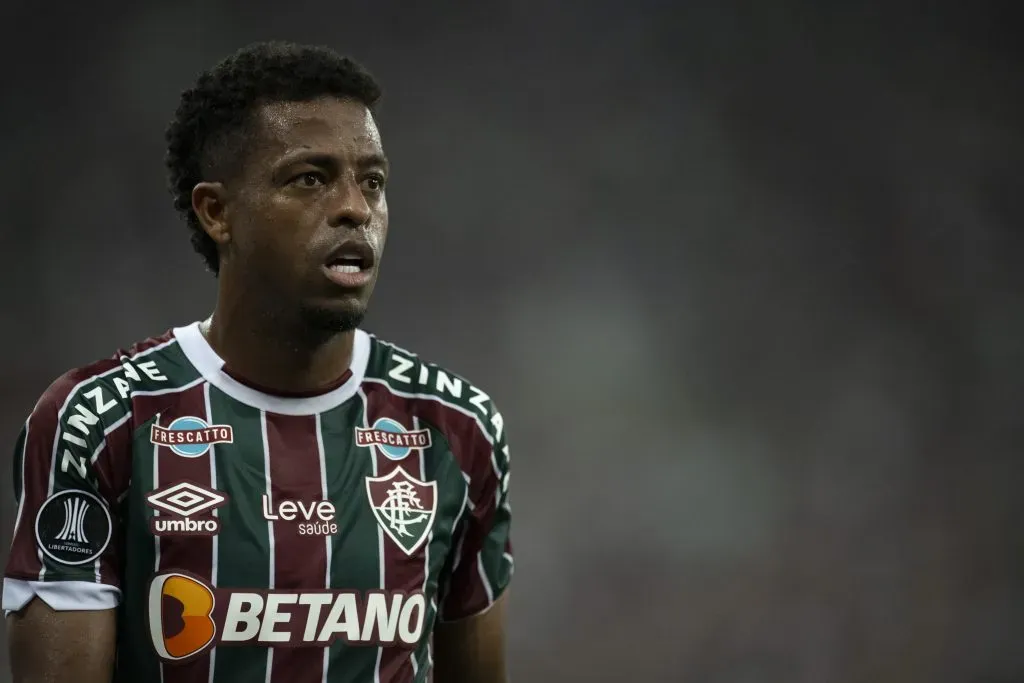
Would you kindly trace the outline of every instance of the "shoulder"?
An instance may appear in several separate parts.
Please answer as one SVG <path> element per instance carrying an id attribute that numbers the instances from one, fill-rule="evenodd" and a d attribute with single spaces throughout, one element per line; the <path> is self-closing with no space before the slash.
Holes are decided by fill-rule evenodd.
<path id="1" fill-rule="evenodd" d="M 53 380 L 37 401 L 30 416 L 29 425 L 35 432 L 48 432 L 51 436 L 60 428 L 75 427 L 85 441 L 93 441 L 94 430 L 84 428 L 101 423 L 107 424 L 124 416 L 130 409 L 132 393 L 166 384 L 167 379 L 160 366 L 162 354 L 177 344 L 171 331 L 163 334 L 119 349 L 110 356 L 69 370 Z"/>
<path id="2" fill-rule="evenodd" d="M 461 375 L 449 369 L 421 358 L 418 354 L 371 335 L 370 357 L 364 382 L 381 388 L 395 396 L 415 403 L 419 414 L 429 413 L 426 419 L 452 439 L 458 441 L 484 441 L 488 451 L 499 450 L 503 447 L 505 438 L 504 419 L 490 394 Z"/>
<path id="3" fill-rule="evenodd" d="M 174 345 L 172 333 L 165 333 L 119 350 L 107 358 L 69 370 L 54 380 L 40 397 L 24 425 L 15 450 L 15 472 L 21 472 L 21 486 L 31 488 L 26 482 L 45 473 L 52 482 L 50 486 L 80 488 L 84 484 L 97 485 L 97 468 L 109 468 L 112 463 L 120 463 L 130 439 L 122 438 L 131 430 L 132 400 L 136 394 L 169 383 L 161 368 L 160 354 Z M 45 491 L 33 489 L 36 495 L 45 495 Z M 114 438 L 118 448 L 108 446 Z M 105 456 L 97 461 L 101 452 Z"/>

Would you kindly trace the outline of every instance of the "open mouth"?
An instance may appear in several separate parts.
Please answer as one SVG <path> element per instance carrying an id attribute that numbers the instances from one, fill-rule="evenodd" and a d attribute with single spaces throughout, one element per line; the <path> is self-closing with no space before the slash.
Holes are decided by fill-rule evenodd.
<path id="1" fill-rule="evenodd" d="M 348 241 L 335 248 L 328 257 L 325 264 L 329 269 L 342 273 L 355 273 L 373 268 L 375 257 L 373 250 L 366 241 Z"/>
<path id="2" fill-rule="evenodd" d="M 368 268 L 364 259 L 357 256 L 341 256 L 329 262 L 327 266 L 331 271 L 341 273 L 358 273 Z"/>
<path id="3" fill-rule="evenodd" d="M 361 287 L 369 282 L 375 261 L 375 254 L 368 243 L 360 241 L 349 241 L 336 248 L 325 261 L 325 269 L 327 276 L 337 284 L 346 287 Z"/>

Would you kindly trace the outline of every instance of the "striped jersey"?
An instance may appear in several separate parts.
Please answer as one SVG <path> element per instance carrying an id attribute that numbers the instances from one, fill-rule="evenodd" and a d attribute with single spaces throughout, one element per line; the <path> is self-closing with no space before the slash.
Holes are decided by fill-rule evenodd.
<path id="1" fill-rule="evenodd" d="M 58 378 L 38 401 L 16 444 L 14 480 L 18 505 L 13 544 L 4 575 L 3 609 L 18 610 L 36 595 L 56 610 L 118 608 L 117 680 L 174 683 L 402 683 L 427 681 L 431 665 L 431 634 L 435 623 L 485 612 L 509 584 L 513 567 L 510 541 L 509 454 L 502 417 L 487 394 L 458 376 L 362 331 L 356 331 L 350 369 L 334 388 L 314 396 L 281 396 L 260 391 L 231 375 L 194 322 Z"/>

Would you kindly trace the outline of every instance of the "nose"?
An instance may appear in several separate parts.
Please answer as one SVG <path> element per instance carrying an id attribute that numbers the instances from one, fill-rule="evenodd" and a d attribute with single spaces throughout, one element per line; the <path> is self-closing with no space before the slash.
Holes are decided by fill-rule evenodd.
<path id="1" fill-rule="evenodd" d="M 366 224 L 371 216 L 371 210 L 356 179 L 346 175 L 335 184 L 332 194 L 332 199 L 328 214 L 328 223 L 333 227 L 341 227 L 358 228 Z"/>

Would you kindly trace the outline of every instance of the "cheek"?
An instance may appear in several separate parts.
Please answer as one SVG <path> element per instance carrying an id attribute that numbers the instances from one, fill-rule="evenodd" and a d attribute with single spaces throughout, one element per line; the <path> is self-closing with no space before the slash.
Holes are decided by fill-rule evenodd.
<path id="1" fill-rule="evenodd" d="M 289 262 L 294 263 L 307 246 L 315 237 L 315 231 L 306 226 L 316 225 L 315 216 L 311 217 L 308 211 L 304 211 L 292 203 L 268 201 L 254 210 L 251 216 L 249 248 L 254 252 L 260 252 L 261 260 L 277 262 L 278 269 L 286 268 Z"/>
<path id="2" fill-rule="evenodd" d="M 379 215 L 379 220 L 367 231 L 367 239 L 379 257 L 384 249 L 386 243 L 388 232 L 388 216 L 386 204 Z"/>
<path id="3" fill-rule="evenodd" d="M 266 270 L 267 265 L 275 265 L 280 266 L 280 261 L 287 258 L 289 251 L 281 238 L 280 231 L 275 230 L 258 218 L 248 223 L 245 228 L 235 241 L 238 253 L 261 270 Z"/>
<path id="4" fill-rule="evenodd" d="M 369 243 L 379 258 L 383 252 L 385 246 L 387 234 L 386 228 L 381 228 L 383 229 L 368 231 L 366 236 Z"/>
<path id="5" fill-rule="evenodd" d="M 290 230 L 282 229 L 280 223 L 273 220 L 265 220 L 259 215 L 255 220 L 247 225 L 244 236 L 239 240 L 236 251 L 252 276 L 261 282 L 274 282 L 276 287 L 281 287 L 296 279 L 297 274 L 302 271 L 305 261 L 299 247 L 296 234 Z"/>

